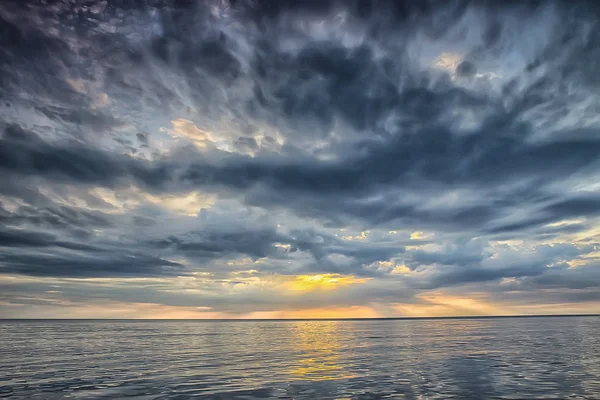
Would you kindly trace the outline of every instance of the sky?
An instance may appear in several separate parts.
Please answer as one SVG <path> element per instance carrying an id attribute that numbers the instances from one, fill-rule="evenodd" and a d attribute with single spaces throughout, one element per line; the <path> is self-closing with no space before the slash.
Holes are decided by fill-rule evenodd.
<path id="1" fill-rule="evenodd" d="M 600 313 L 600 79 L 600 5 L 593 1 L 217 1 L 2 1 L 0 7 L 0 318 L 339 318 Z"/>

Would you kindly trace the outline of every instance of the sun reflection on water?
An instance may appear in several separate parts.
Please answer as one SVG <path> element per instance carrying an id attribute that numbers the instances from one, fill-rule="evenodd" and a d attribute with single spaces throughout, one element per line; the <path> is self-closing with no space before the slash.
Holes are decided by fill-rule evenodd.
<path id="1" fill-rule="evenodd" d="M 326 380 L 345 379 L 354 377 L 344 367 L 345 363 L 341 356 L 341 352 L 344 347 L 340 340 L 343 336 L 339 321 L 322 321 L 320 322 L 307 321 L 295 323 L 291 329 L 292 337 L 290 338 L 294 341 L 296 352 L 302 355 L 288 372 L 294 379 L 315 381 Z"/>

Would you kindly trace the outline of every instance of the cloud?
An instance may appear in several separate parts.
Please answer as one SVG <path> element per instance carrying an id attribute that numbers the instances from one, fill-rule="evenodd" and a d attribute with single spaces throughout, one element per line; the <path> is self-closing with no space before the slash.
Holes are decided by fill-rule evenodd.
<path id="1" fill-rule="evenodd" d="M 194 125 L 192 121 L 187 120 L 179 118 L 178 119 L 171 121 L 173 128 L 171 129 L 165 128 L 161 128 L 161 130 L 167 132 L 175 138 L 185 138 L 189 140 L 197 146 L 202 149 L 203 149 L 207 146 L 207 142 L 214 142 L 208 132 L 203 131 Z"/>
<path id="2" fill-rule="evenodd" d="M 304 307 L 360 308 L 370 316 L 372 302 L 394 313 L 393 303 L 406 312 L 463 312 L 454 300 L 466 299 L 466 311 L 497 312 L 497 307 L 465 293 L 472 284 L 485 286 L 489 297 L 507 295 L 509 288 L 538 296 L 540 304 L 553 299 L 547 290 L 564 291 L 565 298 L 578 302 L 576 292 L 597 287 L 594 253 L 597 246 L 599 153 L 597 79 L 592 67 L 598 58 L 597 9 L 589 2 L 368 2 L 156 2 L 124 6 L 103 3 L 40 5 L 0 4 L 0 21 L 5 28 L 0 43 L 0 171 L 1 273 L 43 278 L 186 278 L 202 272 L 212 283 L 179 302 L 174 300 L 174 281 L 152 293 L 166 306 L 194 307 L 193 300 L 210 302 L 211 312 L 276 312 L 277 303 L 298 311 L 301 301 L 287 303 L 282 288 L 259 294 L 271 275 L 297 282 L 317 276 L 353 283 L 325 293 L 302 293 Z M 149 301 L 142 291 L 118 287 L 104 300 L 142 303 Z M 447 298 L 418 295 L 433 290 L 460 291 Z M 233 300 L 226 297 L 241 287 L 249 290 Z"/>
<path id="3" fill-rule="evenodd" d="M 99 276 L 105 277 L 120 276 L 153 276 L 186 274 L 180 264 L 154 257 L 141 254 L 104 255 L 92 254 L 85 255 L 57 254 L 51 255 L 14 252 L 0 256 L 0 268 L 4 274 L 21 274 L 39 276 L 65 276 L 69 277 L 88 276 L 94 277 Z M 85 246 L 68 245 L 64 246 L 56 245 L 60 247 L 65 247 L 80 250 L 91 250 Z"/>

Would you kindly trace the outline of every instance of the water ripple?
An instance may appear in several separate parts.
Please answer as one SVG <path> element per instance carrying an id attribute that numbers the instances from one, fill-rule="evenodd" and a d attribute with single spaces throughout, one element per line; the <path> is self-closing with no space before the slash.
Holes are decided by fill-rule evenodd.
<path id="1" fill-rule="evenodd" d="M 423 399 L 600 399 L 600 317 L 573 317 L 566 318 L 364 321 L 255 321 L 233 322 L 163 321 L 0 321 L 0 397 L 19 399 L 179 399 L 200 398 L 223 399 Z"/>

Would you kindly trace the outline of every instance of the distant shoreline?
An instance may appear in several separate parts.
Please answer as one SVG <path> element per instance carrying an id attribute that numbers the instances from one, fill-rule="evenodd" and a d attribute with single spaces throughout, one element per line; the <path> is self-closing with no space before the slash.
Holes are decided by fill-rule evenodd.
<path id="1" fill-rule="evenodd" d="M 96 321 L 100 322 L 104 321 L 127 322 L 177 322 L 175 321 L 185 322 L 278 322 L 329 321 L 391 321 L 400 320 L 404 321 L 417 320 L 467 320 L 490 319 L 514 319 L 535 318 L 596 317 L 600 317 L 600 314 L 547 314 L 545 315 L 509 315 L 487 316 L 448 316 L 426 317 L 394 317 L 372 318 L 308 318 L 254 319 L 138 319 L 100 318 L 96 319 L 92 318 L 0 318 L 0 322 L 26 322 L 45 321 L 49 322 L 53 321 L 60 322 L 91 322 Z"/>

